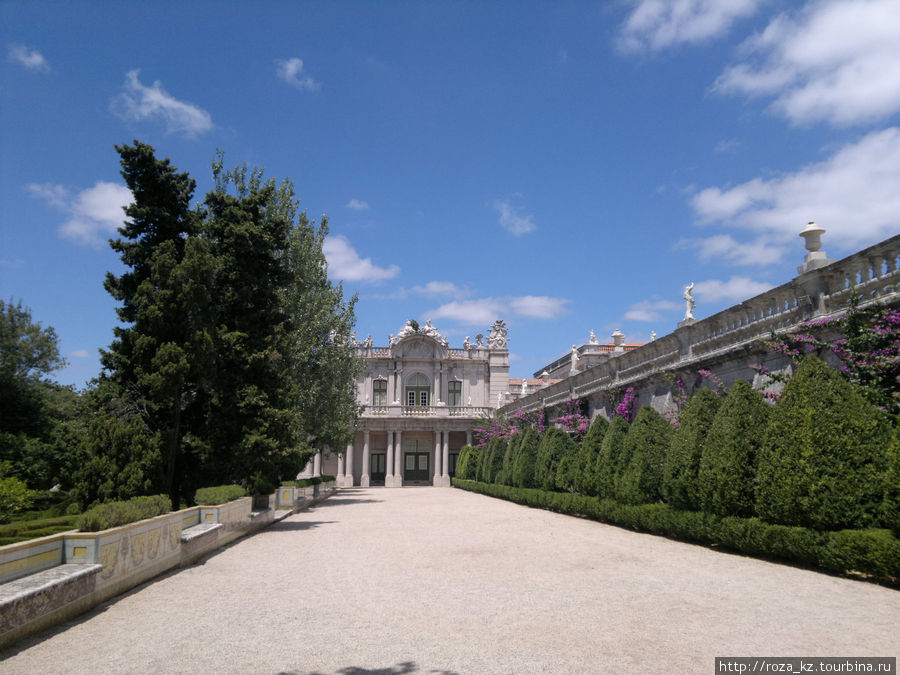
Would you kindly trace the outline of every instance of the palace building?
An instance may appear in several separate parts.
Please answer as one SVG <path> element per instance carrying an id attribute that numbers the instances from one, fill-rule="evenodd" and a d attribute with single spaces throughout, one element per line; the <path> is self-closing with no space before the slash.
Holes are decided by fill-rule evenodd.
<path id="1" fill-rule="evenodd" d="M 461 348 L 451 348 L 447 340 L 428 321 L 423 327 L 411 320 L 395 335 L 391 335 L 387 347 L 373 347 L 371 337 L 357 344 L 357 352 L 366 365 L 357 382 L 357 400 L 363 408 L 354 440 L 342 455 L 335 453 L 317 455 L 309 467 L 314 475 L 321 473 L 335 475 L 339 486 L 374 486 L 399 487 L 405 485 L 450 486 L 460 448 L 472 442 L 472 433 L 478 419 L 489 415 L 507 401 L 509 386 L 509 358 L 506 324 L 499 319 L 492 326 L 487 337 L 479 334 L 473 343 L 466 338 Z"/>

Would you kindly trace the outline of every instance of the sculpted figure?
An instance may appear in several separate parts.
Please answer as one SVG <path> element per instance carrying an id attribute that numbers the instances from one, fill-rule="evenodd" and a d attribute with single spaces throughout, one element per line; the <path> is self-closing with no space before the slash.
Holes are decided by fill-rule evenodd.
<path id="1" fill-rule="evenodd" d="M 693 298 L 692 291 L 694 284 L 692 281 L 688 286 L 686 286 L 683 294 L 683 298 L 686 302 L 686 307 L 685 320 L 694 318 L 693 311 L 696 305 L 695 299 Z"/>
<path id="2" fill-rule="evenodd" d="M 571 364 L 573 368 L 576 366 L 580 358 L 576 345 L 573 345 L 571 352 Z"/>
<path id="3" fill-rule="evenodd" d="M 484 336 L 480 333 L 476 335 L 476 344 L 478 348 L 483 348 L 484 346 L 483 342 Z"/>
<path id="4" fill-rule="evenodd" d="M 464 350 L 468 351 L 472 346 L 471 342 L 470 344 L 469 336 L 467 335 L 464 340 L 463 345 Z"/>
<path id="5" fill-rule="evenodd" d="M 591 330 L 590 333 L 590 341 L 589 341 L 591 345 L 595 345 L 599 344 L 599 342 L 593 330 Z"/>
<path id="6" fill-rule="evenodd" d="M 489 347 L 492 349 L 506 349 L 508 341 L 506 323 L 502 320 L 499 319 L 495 321 L 490 330 L 489 341 Z"/>

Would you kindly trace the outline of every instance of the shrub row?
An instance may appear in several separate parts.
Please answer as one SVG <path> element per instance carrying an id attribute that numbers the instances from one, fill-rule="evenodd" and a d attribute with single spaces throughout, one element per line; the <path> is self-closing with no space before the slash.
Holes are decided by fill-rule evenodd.
<path id="1" fill-rule="evenodd" d="M 677 510 L 666 504 L 625 505 L 609 499 L 492 484 L 454 478 L 454 487 L 508 500 L 519 504 L 582 516 L 635 530 L 708 545 L 714 545 L 745 554 L 779 559 L 841 573 L 853 572 L 868 575 L 896 584 L 900 579 L 900 540 L 888 529 L 821 531 L 808 528 L 767 523 L 757 518 L 723 517 L 698 511 Z"/>
<path id="2" fill-rule="evenodd" d="M 291 487 L 302 488 L 309 487 L 327 482 L 332 482 L 336 480 L 335 476 L 325 475 L 289 481 L 281 481 L 281 487 Z"/>
<path id="3" fill-rule="evenodd" d="M 212 505 L 223 504 L 242 497 L 246 495 L 246 489 L 238 485 L 223 485 L 217 486 L 201 488 L 196 491 L 194 500 L 197 505 Z"/>
<path id="4" fill-rule="evenodd" d="M 677 429 L 651 406 L 644 406 L 630 424 L 617 415 L 612 422 L 597 418 L 579 447 L 562 429 L 552 428 L 539 436 L 532 430 L 512 435 L 508 441 L 497 436 L 479 450 L 464 449 L 456 472 L 459 478 L 509 486 L 594 496 L 631 505 L 665 503 L 677 510 L 702 511 L 716 516 L 759 517 L 769 523 L 822 530 L 861 529 L 884 526 L 900 532 L 900 440 L 891 445 L 891 426 L 887 415 L 870 404 L 855 386 L 815 357 L 807 356 L 787 384 L 780 402 L 772 407 L 745 381 L 738 381 L 724 398 L 704 388 L 689 400 L 679 418 Z"/>
<path id="5" fill-rule="evenodd" d="M 78 518 L 77 526 L 80 531 L 98 531 L 154 517 L 172 511 L 172 506 L 169 497 L 165 495 L 135 497 L 127 501 L 118 501 L 103 503 L 95 506 L 85 512 Z"/>

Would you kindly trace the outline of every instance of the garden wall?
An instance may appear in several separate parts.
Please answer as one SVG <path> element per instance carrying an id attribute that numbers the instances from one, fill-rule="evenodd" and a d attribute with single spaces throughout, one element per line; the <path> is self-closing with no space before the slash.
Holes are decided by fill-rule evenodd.
<path id="1" fill-rule="evenodd" d="M 0 648 L 89 609 L 106 600 L 176 567 L 188 565 L 209 552 L 328 497 L 335 489 L 334 481 L 309 488 L 280 488 L 269 498 L 267 510 L 251 511 L 253 498 L 247 497 L 216 506 L 197 506 L 98 532 L 70 532 L 0 547 Z"/>

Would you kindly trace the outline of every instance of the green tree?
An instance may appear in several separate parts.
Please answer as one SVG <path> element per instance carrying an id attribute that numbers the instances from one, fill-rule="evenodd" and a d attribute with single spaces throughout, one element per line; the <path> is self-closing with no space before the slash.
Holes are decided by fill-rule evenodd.
<path id="1" fill-rule="evenodd" d="M 618 480 L 616 491 L 618 500 L 627 504 L 653 503 L 660 500 L 664 464 L 673 431 L 670 423 L 650 406 L 644 406 L 639 412 L 631 426 L 625 439 L 624 452 L 631 459 Z"/>
<path id="2" fill-rule="evenodd" d="M 577 474 L 575 484 L 575 491 L 585 495 L 596 496 L 598 492 L 597 463 L 603 439 L 609 427 L 609 421 L 605 418 L 598 415 L 591 424 L 580 446 L 578 457 Z"/>
<path id="3" fill-rule="evenodd" d="M 663 473 L 662 494 L 667 503 L 677 509 L 696 510 L 699 506 L 698 484 L 697 480 L 699 468 L 708 432 L 718 411 L 721 399 L 708 388 L 703 388 L 694 394 L 685 406 L 680 416 L 678 429 L 674 432 L 669 450 L 666 456 Z"/>
<path id="4" fill-rule="evenodd" d="M 505 451 L 502 459 L 502 463 L 500 471 L 495 482 L 506 485 L 512 485 L 512 477 L 515 458 L 518 453 L 522 438 L 524 437 L 524 432 L 520 432 L 512 435 L 507 442 Z"/>
<path id="5" fill-rule="evenodd" d="M 797 371 L 787 384 L 781 400 L 772 413 L 764 442 L 760 450 L 757 477 L 757 513 L 768 522 L 809 527 L 821 530 L 870 527 L 880 519 L 884 490 L 887 450 L 891 437 L 887 416 L 865 400 L 856 387 L 811 354 L 803 359 Z"/>
<path id="6" fill-rule="evenodd" d="M 288 282 L 283 293 L 290 325 L 286 355 L 289 397 L 299 416 L 295 445 L 297 452 L 293 468 L 289 463 L 281 467 L 280 473 L 285 476 L 302 468 L 319 447 L 328 446 L 340 453 L 352 439 L 357 425 L 360 409 L 356 400 L 356 377 L 363 369 L 363 360 L 358 358 L 350 337 L 355 320 L 355 296 L 345 303 L 341 284 L 335 285 L 328 280 L 323 244 L 328 232 L 327 218 L 323 217 L 320 227 L 310 222 L 304 212 L 296 213 L 298 208 L 290 182 L 276 187 L 273 203 L 286 210 L 285 217 L 296 223 L 289 233 L 287 254 Z"/>
<path id="7" fill-rule="evenodd" d="M 612 419 L 600 445 L 600 450 L 595 464 L 596 486 L 597 495 L 602 498 L 615 499 L 615 487 L 620 476 L 630 460 L 630 456 L 625 456 L 625 440 L 629 427 L 629 423 L 624 417 L 617 415 Z"/>
<path id="8" fill-rule="evenodd" d="M 57 335 L 52 327 L 44 328 L 32 319 L 31 310 L 20 303 L 0 301 L 0 412 L 0 461 L 7 461 L 9 474 L 36 488 L 47 489 L 57 483 L 67 483 L 74 457 L 71 448 L 60 442 L 66 435 L 66 427 L 74 416 L 74 405 L 68 405 L 79 396 L 71 389 L 49 381 L 46 376 L 67 364 L 59 352 Z"/>
<path id="9" fill-rule="evenodd" d="M 885 476 L 885 493 L 883 505 L 883 520 L 885 525 L 893 530 L 900 537 L 900 425 L 895 430 L 893 440 L 888 452 L 888 464 Z"/>
<path id="10" fill-rule="evenodd" d="M 554 427 L 547 430 L 541 437 L 540 444 L 538 450 L 535 468 L 535 482 L 540 489 L 547 490 L 554 490 L 558 488 L 556 481 L 559 464 L 563 457 L 577 454 L 577 446 L 566 432 Z"/>
<path id="11" fill-rule="evenodd" d="M 26 483 L 10 475 L 12 466 L 10 462 L 0 461 L 0 523 L 6 522 L 14 514 L 27 508 L 33 502 L 33 493 L 28 488 Z"/>
<path id="12" fill-rule="evenodd" d="M 537 487 L 535 479 L 535 469 L 540 440 L 537 432 L 530 428 L 525 431 L 524 435 L 519 444 L 518 453 L 513 466 L 513 485 L 522 488 L 532 488 Z"/>
<path id="13" fill-rule="evenodd" d="M 121 481 L 121 476 L 109 479 L 128 483 L 138 490 L 162 488 L 176 505 L 184 494 L 194 494 L 186 482 L 189 471 L 184 440 L 196 418 L 192 407 L 205 405 L 212 363 L 213 287 L 215 264 L 204 241 L 198 237 L 198 213 L 190 209 L 195 183 L 186 173 L 178 173 L 168 160 L 158 160 L 152 147 L 135 140 L 134 145 L 117 146 L 124 179 L 133 196 L 133 203 L 125 209 L 126 220 L 119 230 L 120 238 L 110 241 L 126 269 L 119 277 L 107 272 L 104 288 L 121 304 L 116 310 L 122 325 L 114 329 L 115 340 L 100 358 L 105 371 L 100 378 L 113 387 L 100 398 L 140 413 L 143 422 L 119 421 L 130 436 L 145 427 L 148 436 L 134 442 L 148 450 L 146 458 L 136 458 L 135 472 L 143 474 L 147 458 L 155 458 L 162 464 L 149 473 L 163 476 L 161 487 L 153 480 Z M 88 453 L 101 464 L 109 431 L 103 425 L 92 425 Z M 131 475 L 128 466 L 119 470 Z"/>

